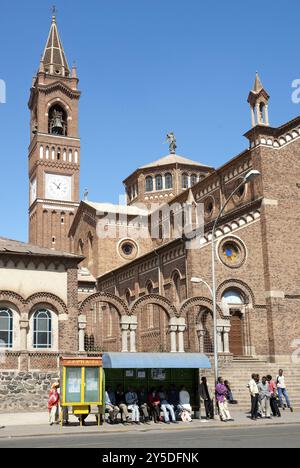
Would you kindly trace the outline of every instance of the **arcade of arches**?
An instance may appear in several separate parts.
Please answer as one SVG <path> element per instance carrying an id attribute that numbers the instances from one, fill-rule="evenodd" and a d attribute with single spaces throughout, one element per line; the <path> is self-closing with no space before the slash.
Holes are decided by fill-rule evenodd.
<path id="1" fill-rule="evenodd" d="M 146 295 L 132 302 L 129 291 L 124 301 L 116 296 L 103 293 L 97 293 L 91 296 L 81 304 L 79 319 L 79 335 L 80 351 L 95 352 L 200 352 L 212 355 L 214 349 L 213 336 L 213 321 L 211 300 L 207 298 L 192 298 L 181 304 L 176 305 L 164 297 L 154 293 L 149 285 Z M 251 348 L 248 319 L 249 304 L 243 293 L 237 289 L 229 289 L 224 292 L 218 307 L 218 349 L 220 353 L 229 354 L 236 356 L 251 355 Z"/>

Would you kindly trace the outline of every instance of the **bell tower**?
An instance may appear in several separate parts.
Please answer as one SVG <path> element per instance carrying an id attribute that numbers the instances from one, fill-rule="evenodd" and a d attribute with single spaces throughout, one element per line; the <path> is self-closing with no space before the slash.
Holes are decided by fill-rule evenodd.
<path id="1" fill-rule="evenodd" d="M 261 82 L 258 72 L 256 74 L 255 82 L 253 88 L 250 92 L 248 99 L 248 104 L 249 102 L 251 110 L 252 128 L 258 125 L 265 126 L 269 126 L 269 121 L 268 104 L 270 96 L 264 88 Z"/>
<path id="2" fill-rule="evenodd" d="M 34 78 L 29 98 L 30 120 L 29 175 L 30 196 L 29 207 L 29 239 L 30 243 L 57 250 L 71 251 L 68 233 L 79 204 L 80 141 L 78 130 L 78 105 L 80 96 L 77 73 L 75 65 L 70 70 L 58 31 L 55 13 L 53 15 L 50 31 L 37 74 Z"/>

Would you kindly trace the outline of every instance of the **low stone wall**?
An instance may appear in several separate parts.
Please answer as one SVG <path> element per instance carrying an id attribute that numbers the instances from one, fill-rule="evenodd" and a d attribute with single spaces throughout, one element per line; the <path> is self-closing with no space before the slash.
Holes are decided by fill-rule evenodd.
<path id="1" fill-rule="evenodd" d="M 0 372 L 0 412 L 29 411 L 40 410 L 47 411 L 47 405 L 50 388 L 52 383 L 59 378 L 59 373 L 25 372 L 8 372 Z"/>

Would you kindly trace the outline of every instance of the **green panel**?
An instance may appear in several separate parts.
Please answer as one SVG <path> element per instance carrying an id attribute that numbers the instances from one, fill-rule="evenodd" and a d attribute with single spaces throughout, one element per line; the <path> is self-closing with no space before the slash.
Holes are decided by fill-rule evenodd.
<path id="1" fill-rule="evenodd" d="M 66 370 L 66 403 L 80 403 L 81 401 L 81 368 L 76 368 L 68 367 Z"/>
<path id="2" fill-rule="evenodd" d="M 173 382 L 180 381 L 193 381 L 194 379 L 194 375 L 195 373 L 193 369 L 172 369 L 172 373 L 171 371 L 172 376 L 171 379 L 175 381 Z"/>
<path id="3" fill-rule="evenodd" d="M 110 369 L 105 371 L 106 373 L 106 379 L 107 385 L 111 386 L 114 391 L 115 391 L 118 384 L 121 384 L 126 393 L 129 385 L 130 386 L 137 390 L 143 386 L 149 391 L 153 386 L 157 389 L 162 386 L 168 390 L 172 384 L 175 384 L 179 391 L 182 385 L 185 385 L 191 397 L 191 404 L 196 406 L 199 405 L 198 386 L 198 376 L 197 371 L 190 369 L 167 369 L 160 373 L 156 371 L 153 373 L 151 369 L 146 369 L 146 378 L 144 379 L 138 378 L 138 372 L 145 372 L 142 370 L 134 369 L 134 377 L 126 377 L 126 370 L 114 370 Z M 154 380 L 153 377 L 155 374 L 157 378 L 160 377 L 165 376 L 165 380 Z"/>
<path id="4" fill-rule="evenodd" d="M 121 384 L 123 381 L 123 376 L 124 372 L 123 369 L 106 369 L 105 372 L 107 381 L 118 380 L 119 380 Z"/>
<path id="5" fill-rule="evenodd" d="M 86 368 L 85 371 L 85 388 L 84 401 L 88 403 L 98 403 L 100 399 L 99 378 L 99 373 L 100 369 L 97 367 L 98 368 L 94 368 L 90 367 L 92 368 Z"/>

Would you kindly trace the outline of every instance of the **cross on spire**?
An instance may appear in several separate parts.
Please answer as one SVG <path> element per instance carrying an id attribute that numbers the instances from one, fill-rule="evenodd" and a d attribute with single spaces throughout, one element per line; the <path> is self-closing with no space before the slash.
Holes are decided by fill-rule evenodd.
<path id="1" fill-rule="evenodd" d="M 52 13 L 53 20 L 54 19 L 56 18 L 57 10 L 56 5 L 53 5 L 51 9 Z"/>
<path id="2" fill-rule="evenodd" d="M 66 77 L 70 77 L 70 71 L 62 43 L 60 38 L 56 21 L 56 17 L 57 9 L 53 4 L 52 11 L 53 15 L 52 18 L 52 22 L 46 45 L 44 51 L 42 61 L 43 61 L 46 73 L 53 75 Z"/>

